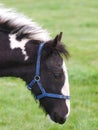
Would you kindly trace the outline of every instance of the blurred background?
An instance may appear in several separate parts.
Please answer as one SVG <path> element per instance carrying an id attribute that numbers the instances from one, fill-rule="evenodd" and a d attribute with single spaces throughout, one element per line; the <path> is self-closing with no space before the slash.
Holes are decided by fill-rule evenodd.
<path id="1" fill-rule="evenodd" d="M 4 4 L 8 8 L 15 8 L 18 12 L 22 13 L 40 24 L 43 28 L 47 29 L 53 38 L 60 32 L 63 32 L 63 37 L 62 41 L 66 44 L 70 54 L 70 57 L 68 61 L 66 59 L 67 69 L 68 67 L 70 85 L 71 97 L 71 112 L 69 117 L 67 121 L 64 125 L 60 125 L 53 123 L 51 123 L 44 113 L 39 107 L 38 103 L 36 103 L 30 93 L 27 89 L 25 84 L 22 80 L 12 77 L 6 78 L 0 78 L 0 130 L 58 130 L 98 130 L 98 1 L 96 0 L 49 0 L 0 0 L 0 3 Z"/>

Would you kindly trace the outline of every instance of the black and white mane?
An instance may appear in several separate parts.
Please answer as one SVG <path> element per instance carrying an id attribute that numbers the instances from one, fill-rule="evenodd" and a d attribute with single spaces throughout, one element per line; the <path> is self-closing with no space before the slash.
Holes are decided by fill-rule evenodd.
<path id="1" fill-rule="evenodd" d="M 48 93 L 59 95 L 64 98 L 60 98 L 51 97 L 53 98 L 47 97 L 45 97 L 39 100 L 41 106 L 50 117 L 52 120 L 58 123 L 63 124 L 66 120 L 70 112 L 70 103 L 69 98 L 66 98 L 70 96 L 69 87 L 68 75 L 67 70 L 64 59 L 63 60 L 62 53 L 67 58 L 69 54 L 66 48 L 62 43 L 61 41 L 62 37 L 62 33 L 59 34 L 54 38 L 52 40 L 48 32 L 48 31 L 45 30 L 35 22 L 31 22 L 33 21 L 22 15 L 17 13 L 11 9 L 7 9 L 1 6 L 0 7 L 0 77 L 9 76 L 19 77 L 23 79 L 26 83 L 27 84 L 31 82 L 35 75 L 35 71 L 37 58 L 37 53 L 41 44 L 43 44 L 43 48 L 41 52 L 40 65 L 40 81 L 45 91 Z M 41 92 L 39 89 L 37 84 L 35 83 L 32 88 L 32 85 L 31 87 L 31 91 L 34 96 L 41 94 Z"/>
<path id="2" fill-rule="evenodd" d="M 46 41 L 50 40 L 50 38 L 49 34 L 47 30 L 41 29 L 43 28 L 36 23 L 37 22 L 32 22 L 32 20 L 21 14 L 16 13 L 15 11 L 11 9 L 7 9 L 0 6 L 0 28 L 2 28 L 6 30 L 7 31 L 11 31 L 8 33 L 12 33 L 13 34 L 18 32 L 18 37 L 22 37 L 22 38 L 26 36 L 26 38 L 32 39 L 35 40 Z"/>

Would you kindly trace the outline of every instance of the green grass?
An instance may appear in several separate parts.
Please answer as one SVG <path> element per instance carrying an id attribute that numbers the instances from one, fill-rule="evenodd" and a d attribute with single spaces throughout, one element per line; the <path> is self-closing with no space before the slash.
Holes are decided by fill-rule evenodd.
<path id="1" fill-rule="evenodd" d="M 44 1 L 38 0 L 0 0 L 0 3 L 4 3 L 8 7 L 12 7 L 17 9 L 18 11 L 23 13 L 30 17 L 39 23 L 50 32 L 53 37 L 61 31 L 64 33 L 63 37 L 63 41 L 67 44 L 71 57 L 67 63 L 69 74 L 70 85 L 71 95 L 71 113 L 67 121 L 64 125 L 60 125 L 53 123 L 51 123 L 49 119 L 45 116 L 44 112 L 40 109 L 38 103 L 36 103 L 30 93 L 26 88 L 25 84 L 22 80 L 14 78 L 0 78 L 0 130 L 98 130 L 98 17 L 98 0 L 68 0 L 70 1 L 64 0 L 42 0 Z"/>

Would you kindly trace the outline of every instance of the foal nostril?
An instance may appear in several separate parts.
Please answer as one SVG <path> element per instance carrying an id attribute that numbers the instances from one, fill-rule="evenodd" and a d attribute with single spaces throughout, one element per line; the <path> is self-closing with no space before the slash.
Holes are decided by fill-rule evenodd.
<path id="1" fill-rule="evenodd" d="M 54 115 L 54 121 L 58 123 L 63 124 L 66 120 L 66 118 L 65 117 L 59 116 L 59 114 L 55 112 Z"/>

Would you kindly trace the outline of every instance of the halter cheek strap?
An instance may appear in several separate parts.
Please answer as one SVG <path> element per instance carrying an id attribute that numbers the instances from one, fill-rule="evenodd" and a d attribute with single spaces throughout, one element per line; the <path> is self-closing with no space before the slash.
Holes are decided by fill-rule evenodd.
<path id="1" fill-rule="evenodd" d="M 27 86 L 27 87 L 30 91 L 34 86 L 34 85 L 36 82 L 38 86 L 41 91 L 41 94 L 36 96 L 35 95 L 36 99 L 41 99 L 47 97 L 53 98 L 64 99 L 70 99 L 70 96 L 67 96 L 59 94 L 51 93 L 47 93 L 43 87 L 40 81 L 40 66 L 41 52 L 43 48 L 44 44 L 42 43 L 41 43 L 38 50 L 37 59 L 36 68 L 36 72 L 34 78 Z"/>

